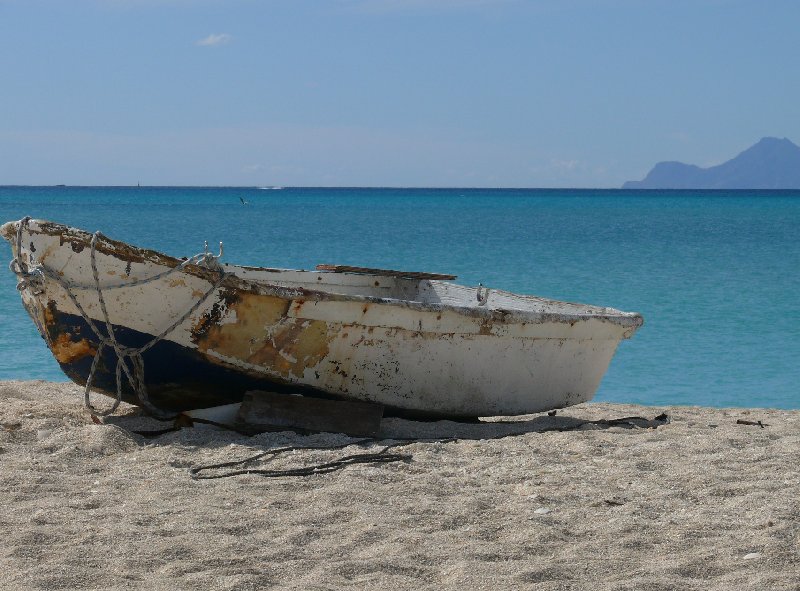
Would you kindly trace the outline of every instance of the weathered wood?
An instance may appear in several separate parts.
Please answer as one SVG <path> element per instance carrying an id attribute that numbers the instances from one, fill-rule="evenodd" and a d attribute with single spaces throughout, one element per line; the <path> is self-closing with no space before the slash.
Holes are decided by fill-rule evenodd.
<path id="1" fill-rule="evenodd" d="M 254 432 L 273 431 L 286 428 L 310 431 L 343 433 L 348 435 L 373 437 L 378 434 L 383 413 L 383 406 L 371 403 L 331 400 L 261 391 L 248 391 L 244 396 L 237 418 L 238 427 Z"/>
<path id="2" fill-rule="evenodd" d="M 453 280 L 457 278 L 457 275 L 406 271 L 371 268 L 359 267 L 343 265 L 317 264 L 316 270 L 340 273 L 351 273 L 375 275 L 414 279 L 441 280 Z"/>

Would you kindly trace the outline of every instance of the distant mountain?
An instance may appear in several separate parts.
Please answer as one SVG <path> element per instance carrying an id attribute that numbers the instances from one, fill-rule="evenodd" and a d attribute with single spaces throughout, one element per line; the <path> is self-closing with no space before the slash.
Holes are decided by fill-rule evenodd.
<path id="1" fill-rule="evenodd" d="M 720 165 L 707 168 L 676 162 L 659 162 L 642 181 L 629 181 L 623 185 L 622 189 L 800 189 L 800 148 L 788 139 L 766 137 L 734 158 Z"/>

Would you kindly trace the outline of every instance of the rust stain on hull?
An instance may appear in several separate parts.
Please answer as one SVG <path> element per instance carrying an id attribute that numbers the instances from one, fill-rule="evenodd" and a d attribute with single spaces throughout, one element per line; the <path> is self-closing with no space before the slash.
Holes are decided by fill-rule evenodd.
<path id="1" fill-rule="evenodd" d="M 329 333 L 327 322 L 286 317 L 292 301 L 283 298 L 250 293 L 238 293 L 236 298 L 230 298 L 224 306 L 215 304 L 210 315 L 204 318 L 193 331 L 193 340 L 201 353 L 213 353 L 259 366 L 286 378 L 303 377 L 305 369 L 315 366 L 328 355 L 330 342 L 334 339 Z M 230 323 L 225 319 L 236 319 Z"/>
<path id="2" fill-rule="evenodd" d="M 86 357 L 93 357 L 96 353 L 96 349 L 92 347 L 88 340 L 84 338 L 79 341 L 75 341 L 71 340 L 72 336 L 70 333 L 60 333 L 51 344 L 51 350 L 54 356 L 59 363 L 64 364 L 72 363 Z"/>
<path id="3" fill-rule="evenodd" d="M 57 310 L 55 302 L 51 300 L 47 306 L 42 307 L 40 314 L 44 325 L 42 334 L 57 361 L 62 364 L 70 364 L 87 357 L 93 357 L 98 350 L 84 337 L 74 341 L 71 327 L 57 321 Z M 32 317 L 36 311 L 32 310 Z"/>
<path id="4" fill-rule="evenodd" d="M 54 301 L 50 300 L 47 306 L 43 308 L 43 314 L 45 325 L 49 328 L 55 326 L 56 322 L 55 318 L 56 306 Z"/>

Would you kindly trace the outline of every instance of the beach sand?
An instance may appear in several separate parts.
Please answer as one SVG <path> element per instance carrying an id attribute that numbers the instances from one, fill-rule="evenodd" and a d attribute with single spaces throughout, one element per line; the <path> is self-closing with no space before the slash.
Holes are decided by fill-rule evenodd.
<path id="1" fill-rule="evenodd" d="M 389 451 L 412 455 L 404 462 L 353 465 L 329 474 L 276 478 L 248 475 L 211 480 L 192 480 L 189 467 L 241 458 L 281 446 L 336 445 L 349 441 L 342 435 L 273 433 L 249 437 L 203 425 L 148 438 L 132 432 L 164 427 L 125 405 L 103 424 L 94 424 L 82 405 L 82 390 L 74 385 L 39 382 L 0 382 L 0 589 L 442 589 L 741 590 L 800 590 L 800 411 L 657 407 L 589 403 L 547 414 L 476 424 L 385 419 L 382 428 L 386 438 L 459 438 L 455 441 L 415 443 Z M 339 449 L 282 453 L 261 468 L 285 469 L 382 449 L 382 443 Z M 585 423 L 634 415 L 651 418 L 666 412 L 671 422 Z M 739 418 L 766 426 L 737 424 Z"/>

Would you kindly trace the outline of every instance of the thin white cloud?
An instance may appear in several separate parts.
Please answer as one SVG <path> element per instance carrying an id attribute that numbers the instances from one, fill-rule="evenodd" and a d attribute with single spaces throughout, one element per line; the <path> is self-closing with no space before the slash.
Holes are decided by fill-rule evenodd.
<path id="1" fill-rule="evenodd" d="M 579 161 L 575 159 L 565 160 L 552 158 L 550 161 L 551 169 L 559 171 L 570 171 L 575 170 L 578 165 L 579 165 Z"/>
<path id="2" fill-rule="evenodd" d="M 217 34 L 211 34 L 204 38 L 196 42 L 196 45 L 201 46 L 217 46 L 224 45 L 228 43 L 232 40 L 232 36 L 226 33 L 221 33 Z"/>
<path id="3" fill-rule="evenodd" d="M 132 184 L 194 185 L 365 186 L 483 187 L 617 187 L 628 178 L 642 178 L 646 171 L 638 175 L 597 172 L 596 167 L 605 163 L 588 161 L 569 152 L 549 156 L 550 149 L 523 143 L 466 138 L 457 131 L 432 128 L 391 129 L 350 126 L 251 125 L 240 127 L 202 128 L 157 132 L 105 133 L 53 130 L 11 132 L 0 129 L 0 177 L 8 184 L 54 184 L 95 185 Z"/>

